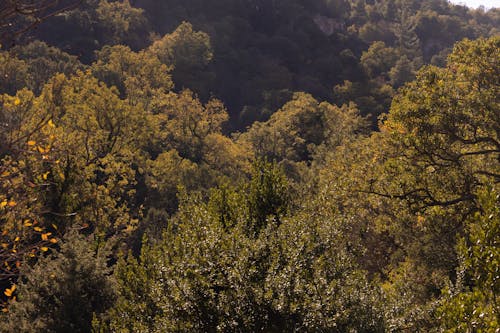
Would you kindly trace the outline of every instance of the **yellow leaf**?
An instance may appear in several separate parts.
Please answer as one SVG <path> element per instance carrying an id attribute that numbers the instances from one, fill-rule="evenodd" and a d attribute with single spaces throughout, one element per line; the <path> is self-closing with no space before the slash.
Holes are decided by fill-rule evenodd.
<path id="1" fill-rule="evenodd" d="M 20 237 L 16 237 L 14 241 L 17 242 L 20 240 Z"/>
<path id="2" fill-rule="evenodd" d="M 11 297 L 16 289 L 16 285 L 14 284 L 10 289 L 6 289 L 4 292 L 4 293 L 7 297 Z"/>
<path id="3" fill-rule="evenodd" d="M 8 244 L 6 243 L 2 243 L 1 246 L 2 248 L 6 249 L 8 246 Z"/>
<path id="4" fill-rule="evenodd" d="M 29 227 L 33 225 L 29 220 L 25 220 L 27 221 L 24 221 L 24 225 L 25 227 Z"/>
<path id="5" fill-rule="evenodd" d="M 39 153 L 43 154 L 48 152 L 48 149 L 45 149 L 39 146 L 38 145 L 37 149 L 39 152 Z"/>
<path id="6" fill-rule="evenodd" d="M 51 235 L 50 231 L 49 233 L 45 233 L 41 235 L 42 240 L 47 241 L 49 236 Z"/>
<path id="7" fill-rule="evenodd" d="M 52 227 L 56 230 L 59 228 L 54 224 L 52 224 Z"/>
<path id="8" fill-rule="evenodd" d="M 44 230 L 42 228 L 38 227 L 34 227 L 34 230 L 37 232 L 41 232 Z"/>
<path id="9" fill-rule="evenodd" d="M 31 140 L 27 142 L 28 146 L 32 146 L 36 145 L 36 141 Z"/>
<path id="10" fill-rule="evenodd" d="M 14 105 L 17 106 L 21 104 L 21 100 L 18 98 L 17 97 L 14 101 Z"/>
<path id="11" fill-rule="evenodd" d="M 14 207 L 18 204 L 14 201 L 10 201 L 8 204 L 9 207 Z"/>
<path id="12" fill-rule="evenodd" d="M 5 200 L 0 203 L 0 208 L 5 208 L 3 207 L 7 206 L 7 201 Z"/>
<path id="13" fill-rule="evenodd" d="M 48 176 L 50 173 L 50 171 L 47 172 L 42 175 L 43 180 L 47 180 Z"/>
<path id="14" fill-rule="evenodd" d="M 41 251 L 46 252 L 50 249 L 47 247 L 41 247 Z"/>
<path id="15" fill-rule="evenodd" d="M 53 244 L 55 244 L 59 241 L 57 239 L 53 238 L 51 240 L 50 238 L 50 242 Z"/>
<path id="16" fill-rule="evenodd" d="M 51 127 L 55 127 L 54 123 L 53 123 L 52 119 L 48 121 L 48 125 Z"/>

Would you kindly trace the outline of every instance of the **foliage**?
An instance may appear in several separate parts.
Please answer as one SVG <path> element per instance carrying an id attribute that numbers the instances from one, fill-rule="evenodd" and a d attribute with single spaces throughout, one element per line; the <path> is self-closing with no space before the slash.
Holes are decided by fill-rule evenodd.
<path id="1" fill-rule="evenodd" d="M 41 259 L 32 267 L 24 267 L 17 288 L 17 299 L 11 302 L 0 326 L 3 331 L 34 332 L 40 331 L 49 332 L 90 332 L 93 314 L 101 314 L 113 303 L 114 297 L 113 288 L 108 276 L 107 254 L 104 248 L 96 248 L 94 243 L 75 233 L 69 233 L 61 245 L 59 250 Z"/>
<path id="2" fill-rule="evenodd" d="M 40 93 L 43 87 L 49 80 L 53 76 L 59 72 L 68 76 L 74 74 L 79 70 L 84 70 L 85 66 L 81 64 L 77 57 L 61 51 L 57 48 L 48 46 L 46 43 L 38 41 L 34 41 L 26 45 L 19 45 L 10 50 L 10 54 L 18 59 L 25 61 L 28 66 L 30 77 L 30 82 L 26 84 L 27 87 L 31 87 L 36 94 Z"/>
<path id="3" fill-rule="evenodd" d="M 479 192 L 479 203 L 481 210 L 468 220 L 466 237 L 461 239 L 458 246 L 458 250 L 461 261 L 458 274 L 459 278 L 455 284 L 445 291 L 444 298 L 438 312 L 443 329 L 447 332 L 467 332 L 471 331 L 486 332 L 494 332 L 498 329 L 500 312 L 499 303 L 500 282 L 498 275 L 498 270 L 500 258 L 499 243 L 500 214 L 498 193 L 491 189 Z"/>
<path id="4" fill-rule="evenodd" d="M 499 95 L 498 73 L 499 63 L 499 37 L 494 37 L 487 40 L 467 41 L 457 44 L 454 53 L 450 56 L 447 68 L 443 69 L 428 67 L 420 72 L 416 81 L 404 88 L 394 101 L 388 119 L 383 125 L 393 141 L 405 153 L 406 168 L 413 169 L 414 180 L 402 180 L 399 184 L 401 189 L 399 195 L 412 198 L 427 206 L 445 206 L 473 199 L 474 189 L 489 180 L 495 182 L 500 178 L 497 172 L 499 149 L 498 132 L 499 124 L 497 95 Z"/>
<path id="5" fill-rule="evenodd" d="M 43 26 L 36 30 L 35 34 L 38 38 L 71 54 L 79 56 L 82 61 L 88 63 L 93 57 L 93 52 L 109 44 L 113 45 L 125 43 L 136 49 L 146 47 L 147 40 L 148 23 L 142 10 L 131 6 L 129 1 L 85 0 L 78 2 L 78 6 L 61 14 L 49 18 Z"/>
<path id="6" fill-rule="evenodd" d="M 149 48 L 149 52 L 157 56 L 162 63 L 173 67 L 172 75 L 178 87 L 185 88 L 195 89 L 200 92 L 203 92 L 199 88 L 200 75 L 212 59 L 213 55 L 210 38 L 206 33 L 199 31 L 193 31 L 193 26 L 189 23 L 183 22 L 171 33 L 154 42 Z"/>
<path id="7" fill-rule="evenodd" d="M 110 313 L 109 329 L 126 332 L 139 331 L 157 332 L 164 331 L 250 331 L 263 330 L 273 332 L 292 330 L 310 331 L 319 330 L 342 332 L 351 330 L 373 332 L 383 331 L 383 322 L 375 304 L 376 293 L 367 281 L 363 271 L 358 270 L 349 258 L 352 254 L 345 245 L 334 220 L 313 219 L 301 216 L 290 218 L 270 219 L 267 225 L 262 226 L 259 234 L 246 236 L 247 217 L 238 215 L 245 212 L 236 193 L 221 188 L 209 207 L 194 198 L 185 201 L 180 209 L 179 216 L 164 233 L 162 239 L 149 245 L 146 239 L 139 261 L 130 256 L 118 265 L 116 276 L 119 282 L 120 298 Z M 221 203 L 222 198 L 227 207 L 214 210 L 215 202 Z"/>
<path id="8" fill-rule="evenodd" d="M 0 121 L 0 331 L 191 332 L 305 331 L 350 332 L 490 332 L 498 326 L 498 248 L 499 76 L 498 10 L 472 10 L 440 0 L 331 0 L 250 1 L 246 0 L 126 1 L 85 0 L 81 6 L 51 18 L 20 45 L 0 52 Z M 451 47 L 458 39 L 492 35 L 489 39 L 465 40 Z"/>

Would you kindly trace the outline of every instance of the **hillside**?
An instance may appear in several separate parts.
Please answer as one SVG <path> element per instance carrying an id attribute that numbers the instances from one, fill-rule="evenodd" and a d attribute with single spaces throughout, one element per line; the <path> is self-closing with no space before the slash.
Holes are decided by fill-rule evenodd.
<path id="1" fill-rule="evenodd" d="M 498 266 L 500 261 L 500 9 L 474 10 L 439 0 L 247 0 L 123 1 L 95 0 L 50 2 L 17 0 L 0 4 L 0 183 L 0 332 L 476 332 L 497 333 L 500 322 Z"/>
<path id="2" fill-rule="evenodd" d="M 174 66 L 172 74 L 176 90 L 191 89 L 205 102 L 211 95 L 222 100 L 229 109 L 231 129 L 242 129 L 256 120 L 265 120 L 297 91 L 307 92 L 319 99 L 340 105 L 348 101 L 355 101 L 364 115 L 371 114 L 375 124 L 377 116 L 387 111 L 396 88 L 413 78 L 415 72 L 424 64 L 430 63 L 442 66 L 454 43 L 465 38 L 487 37 L 497 33 L 500 20 L 498 9 L 483 12 L 449 4 L 446 0 L 419 1 L 403 0 L 363 1 L 331 0 L 302 1 L 298 0 L 281 1 L 221 0 L 158 1 L 138 0 L 123 4 L 93 0 L 86 0 L 85 5 L 64 15 L 58 15 L 40 26 L 32 38 L 37 38 L 70 54 L 79 56 L 81 61 L 88 64 L 95 59 L 94 52 L 106 45 L 125 44 L 136 50 L 142 49 L 166 34 L 176 35 L 175 30 L 184 22 L 192 23 L 192 30 L 177 31 L 177 34 L 193 34 L 184 45 L 171 45 L 174 49 L 171 58 L 162 61 Z"/>

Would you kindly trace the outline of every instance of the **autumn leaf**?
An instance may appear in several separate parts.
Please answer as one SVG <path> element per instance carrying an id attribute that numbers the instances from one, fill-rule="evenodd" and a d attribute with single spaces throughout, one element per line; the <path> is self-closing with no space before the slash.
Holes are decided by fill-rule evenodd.
<path id="1" fill-rule="evenodd" d="M 11 297 L 16 289 L 17 288 L 15 284 L 9 289 L 6 289 L 4 292 L 4 293 L 7 297 Z"/>
<path id="2" fill-rule="evenodd" d="M 53 233 L 48 232 L 50 233 L 45 233 L 41 235 L 41 237 L 43 241 L 47 241 L 49 236 Z"/>

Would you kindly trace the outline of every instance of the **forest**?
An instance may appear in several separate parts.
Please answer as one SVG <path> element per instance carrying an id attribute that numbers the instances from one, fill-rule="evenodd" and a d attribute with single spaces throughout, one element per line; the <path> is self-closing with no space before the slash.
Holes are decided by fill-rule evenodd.
<path id="1" fill-rule="evenodd" d="M 215 332 L 362 332 L 499 333 L 500 320 L 500 8 L 474 9 L 440 0 L 7 0 L 0 2 L 0 332 L 106 333 Z"/>

